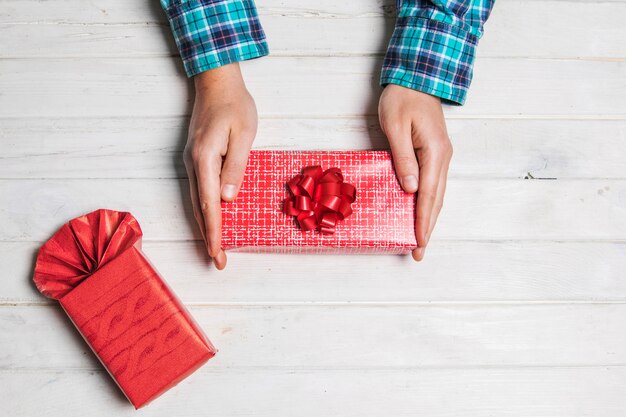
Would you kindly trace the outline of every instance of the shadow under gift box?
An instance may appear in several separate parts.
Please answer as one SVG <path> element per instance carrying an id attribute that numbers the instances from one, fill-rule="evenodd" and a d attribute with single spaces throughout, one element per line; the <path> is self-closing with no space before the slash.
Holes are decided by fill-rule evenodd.
<path id="1" fill-rule="evenodd" d="M 227 249 L 260 252 L 352 253 L 385 254 L 407 254 L 417 246 L 415 235 L 415 195 L 406 193 L 401 188 L 396 178 L 390 153 L 386 151 L 251 151 L 243 183 L 236 199 L 232 202 L 222 202 L 222 246 Z M 323 234 L 316 230 L 303 231 L 293 216 L 285 214 L 283 210 L 283 202 L 292 196 L 286 184 L 306 167 L 318 165 L 324 169 L 339 168 L 345 182 L 354 185 L 356 189 L 356 199 L 351 205 L 353 213 L 344 220 L 338 220 L 334 234 Z"/>
<path id="2" fill-rule="evenodd" d="M 46 296 L 57 299 L 72 321 L 131 403 L 137 408 L 142 407 L 195 371 L 216 353 L 215 349 L 140 250 L 141 229 L 132 215 L 109 210 L 99 210 L 74 219 L 62 227 L 40 250 L 37 260 L 34 279 L 39 290 Z"/>

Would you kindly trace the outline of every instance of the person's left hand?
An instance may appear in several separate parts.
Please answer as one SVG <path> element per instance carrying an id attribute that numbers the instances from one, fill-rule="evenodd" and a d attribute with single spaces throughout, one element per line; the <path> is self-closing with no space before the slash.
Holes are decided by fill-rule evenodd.
<path id="1" fill-rule="evenodd" d="M 415 232 L 418 246 L 412 254 L 416 261 L 422 260 L 427 245 L 443 204 L 449 165 L 452 155 L 452 146 L 448 135 L 440 98 L 422 92 L 391 84 L 385 87 L 379 101 L 379 116 L 380 124 L 390 143 L 396 174 L 403 189 L 409 193 L 417 193 Z"/>

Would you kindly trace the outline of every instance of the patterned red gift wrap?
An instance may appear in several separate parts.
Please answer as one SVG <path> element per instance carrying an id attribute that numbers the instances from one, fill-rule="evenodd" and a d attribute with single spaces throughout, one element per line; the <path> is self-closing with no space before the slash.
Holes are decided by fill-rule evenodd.
<path id="1" fill-rule="evenodd" d="M 39 290 L 46 296 L 57 299 L 83 337 L 133 405 L 138 408 L 147 404 L 196 370 L 217 352 L 141 251 L 141 230 L 133 215 L 109 210 L 99 210 L 69 221 L 39 251 L 35 271 L 34 280 Z"/>
<path id="2" fill-rule="evenodd" d="M 358 253 L 402 254 L 410 252 L 416 245 L 414 226 L 415 216 L 414 212 L 415 196 L 402 190 L 396 178 L 390 153 L 385 151 L 251 151 L 244 179 L 237 198 L 234 202 L 222 202 L 223 221 L 222 246 L 226 249 L 236 249 L 261 252 Z M 356 186 L 356 199 L 352 205 L 353 213 L 344 220 L 338 222 L 334 234 L 324 234 L 317 231 L 302 231 L 294 217 L 283 213 L 283 202 L 292 196 L 285 184 L 301 171 L 304 167 L 318 165 L 325 169 L 335 167 L 340 169 L 346 182 Z"/>

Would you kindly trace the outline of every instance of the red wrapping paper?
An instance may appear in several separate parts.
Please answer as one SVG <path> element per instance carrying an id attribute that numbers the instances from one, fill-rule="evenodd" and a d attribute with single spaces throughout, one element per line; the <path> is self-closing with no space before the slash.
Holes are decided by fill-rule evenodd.
<path id="1" fill-rule="evenodd" d="M 369 253 L 406 254 L 416 247 L 414 227 L 415 217 L 415 196 L 403 191 L 396 178 L 390 153 L 385 151 L 331 151 L 311 152 L 289 151 L 251 151 L 245 176 L 236 201 L 222 203 L 223 222 L 222 245 L 225 249 L 241 249 L 249 251 L 268 252 Z M 296 218 L 283 212 L 284 201 L 292 197 L 286 183 L 301 172 L 304 167 L 319 165 L 324 170 L 335 167 L 341 169 L 345 182 L 356 186 L 356 200 L 350 205 L 354 213 L 337 223 L 333 234 L 325 234 L 315 230 L 303 231 L 298 225 Z"/>
<path id="2" fill-rule="evenodd" d="M 38 289 L 46 296 L 58 300 L 76 327 L 129 400 L 137 408 L 142 407 L 179 382 L 198 368 L 215 354 L 216 350 L 141 251 L 141 229 L 132 214 L 108 210 L 98 210 L 68 222 L 49 240 L 40 249 L 35 266 L 34 281 Z"/>

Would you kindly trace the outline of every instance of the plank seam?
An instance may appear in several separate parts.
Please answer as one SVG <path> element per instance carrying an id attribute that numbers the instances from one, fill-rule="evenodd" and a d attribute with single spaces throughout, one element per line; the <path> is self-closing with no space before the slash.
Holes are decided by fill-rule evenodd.
<path id="1" fill-rule="evenodd" d="M 478 307 L 509 306 L 513 307 L 526 306 L 557 306 L 580 305 L 621 305 L 626 304 L 626 299 L 604 300 L 594 300 L 513 300 L 473 301 L 469 300 L 461 301 L 265 301 L 251 302 L 247 301 L 237 302 L 188 302 L 182 303 L 187 307 L 198 310 L 215 308 L 220 309 L 226 308 L 247 309 L 264 309 L 273 308 L 278 309 L 320 307 L 353 308 L 412 308 L 464 306 Z M 0 308 L 46 308 L 56 306 L 56 301 L 16 301 L 2 300 L 0 304 Z"/>
<path id="2" fill-rule="evenodd" d="M 479 365 L 403 366 L 344 367 L 307 367 L 285 366 L 240 366 L 236 367 L 226 366 L 215 366 L 207 365 L 199 372 L 210 373 L 240 373 L 278 371 L 293 373 L 326 372 L 392 372 L 405 371 L 412 372 L 428 370 L 440 371 L 461 370 L 498 370 L 502 371 L 524 369 L 596 369 L 625 368 L 626 364 L 616 363 L 618 364 L 574 364 L 570 365 L 560 364 L 553 364 L 537 365 L 531 364 L 509 365 L 483 364 Z M 17 373 L 84 373 L 97 373 L 106 374 L 106 370 L 100 367 L 70 368 L 63 367 L 29 368 L 15 368 L 1 367 L 0 373 L 10 374 Z"/>

